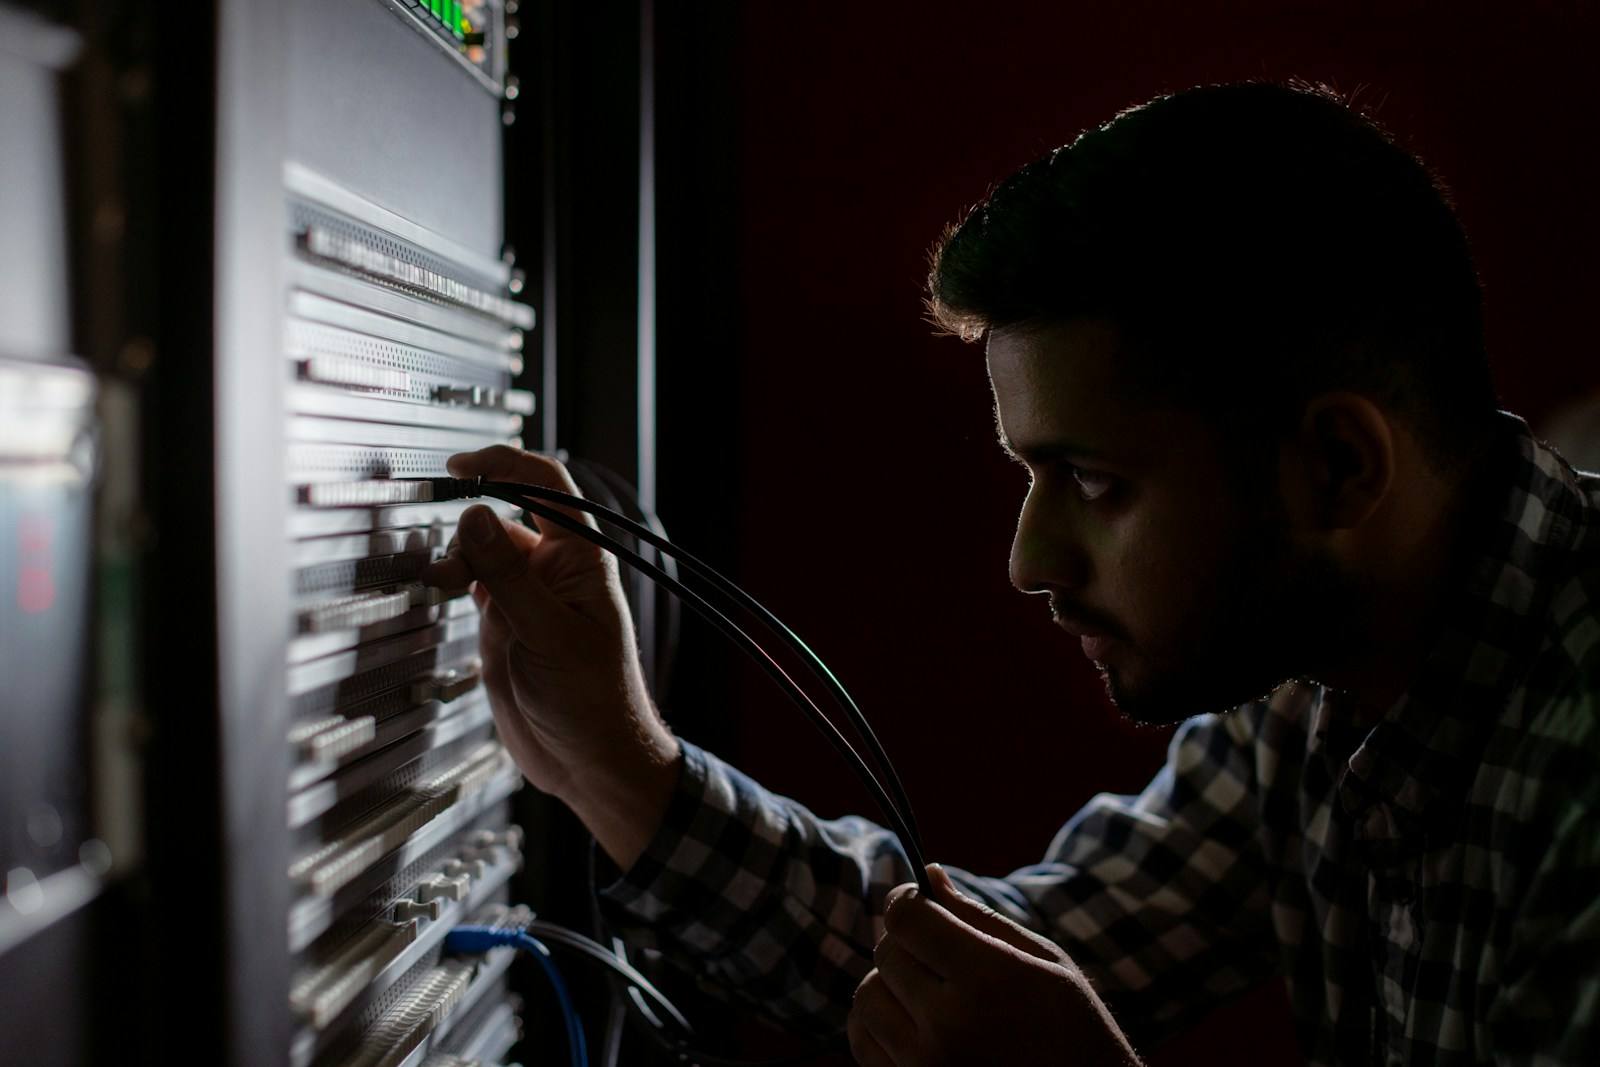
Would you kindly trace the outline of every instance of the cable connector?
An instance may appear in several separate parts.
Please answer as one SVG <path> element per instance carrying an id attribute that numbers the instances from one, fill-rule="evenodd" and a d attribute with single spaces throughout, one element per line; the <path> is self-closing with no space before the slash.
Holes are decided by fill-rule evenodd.
<path id="1" fill-rule="evenodd" d="M 457 954 L 481 954 L 503 946 L 521 946 L 527 937 L 523 930 L 515 928 L 499 928 L 487 926 L 461 925 L 450 930 L 446 936 L 444 944 L 445 951 Z"/>
<path id="2" fill-rule="evenodd" d="M 482 477 L 464 479 L 450 478 L 428 478 L 431 488 L 431 501 L 438 502 L 481 497 Z"/>

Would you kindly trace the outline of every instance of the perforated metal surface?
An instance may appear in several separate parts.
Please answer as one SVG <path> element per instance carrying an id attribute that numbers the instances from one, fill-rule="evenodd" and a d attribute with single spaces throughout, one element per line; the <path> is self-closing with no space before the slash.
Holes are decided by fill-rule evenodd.
<path id="1" fill-rule="evenodd" d="M 414 581 L 433 558 L 429 549 L 353 560 L 339 561 L 302 568 L 296 573 L 295 588 L 300 595 L 339 593 Z"/>
<path id="2" fill-rule="evenodd" d="M 421 857 L 399 870 L 375 888 L 364 898 L 348 907 L 337 922 L 315 941 L 306 956 L 315 956 L 335 951 L 373 919 L 387 912 L 395 900 L 412 889 L 422 877 L 439 869 L 445 861 L 461 854 L 461 839 L 477 829 L 503 830 L 507 824 L 504 812 L 492 811 L 482 815 L 465 826 L 460 834 L 430 850 Z"/>
<path id="3" fill-rule="evenodd" d="M 410 491 L 387 480 L 441 476 L 452 453 L 516 437 L 521 420 L 500 406 L 518 362 L 505 305 L 477 297 L 504 293 L 504 280 L 455 259 L 478 242 L 425 248 L 397 234 L 425 235 L 425 230 L 400 219 L 392 233 L 370 221 L 386 217 L 382 205 L 352 206 L 350 196 L 290 168 L 296 192 L 285 199 L 288 294 L 283 340 L 285 475 L 293 491 L 300 513 L 336 515 L 288 525 L 294 606 L 302 615 L 335 598 L 409 591 L 448 533 L 449 522 L 374 535 L 384 520 L 340 484 L 377 482 L 395 493 Z M 433 605 L 413 598 L 411 609 L 363 626 L 302 633 L 287 648 L 291 724 L 337 716 L 374 723 L 371 740 L 339 761 L 301 762 L 289 805 L 290 944 L 301 960 L 324 957 L 463 848 L 461 835 L 473 828 L 505 825 L 505 796 L 515 780 L 479 696 L 450 707 L 420 703 L 412 685 L 445 669 L 466 672 L 477 651 L 477 619 L 470 602 Z M 306 1067 L 340 1064 L 359 1044 L 360 1032 L 401 1006 L 419 981 L 436 981 L 451 997 L 435 948 L 367 1004 L 361 994 L 312 1045 L 296 1044 Z M 362 1054 L 376 1064 L 393 1058 L 368 1042 Z M 415 514 L 460 512 L 405 504 Z M 363 255 L 340 258 L 354 244 Z"/>
<path id="4" fill-rule="evenodd" d="M 328 354 L 359 361 L 370 366 L 406 372 L 414 376 L 410 390 L 405 394 L 414 400 L 427 402 L 432 399 L 436 388 L 442 385 L 467 385 L 496 386 L 504 376 L 484 365 L 453 358 L 398 342 L 335 327 L 292 319 L 287 328 L 289 355 Z"/>
<path id="5" fill-rule="evenodd" d="M 411 790 L 434 774 L 458 762 L 488 735 L 488 730 L 483 730 L 436 749 L 424 753 L 343 801 L 321 819 L 311 834 L 311 838 L 334 836 L 386 802 Z M 382 755 L 376 752 L 372 758 Z"/>
<path id="6" fill-rule="evenodd" d="M 301 694 L 292 700 L 292 714 L 297 718 L 310 718 L 353 707 L 363 700 L 430 675 L 439 664 L 463 660 L 475 653 L 477 646 L 475 637 L 441 645 L 353 676 L 337 683 Z"/>
<path id="7" fill-rule="evenodd" d="M 294 444 L 288 447 L 288 470 L 291 481 L 334 480 L 357 480 L 386 477 L 407 478 L 441 477 L 449 475 L 445 465 L 452 452 L 445 450 L 431 450 L 396 448 L 364 448 L 356 445 Z"/>
<path id="8" fill-rule="evenodd" d="M 434 255 L 379 229 L 361 223 L 297 198 L 290 201 L 289 208 L 291 230 L 298 232 L 317 225 L 351 240 L 358 241 L 404 262 L 441 274 L 454 277 L 483 289 L 496 290 L 501 288 L 495 280 L 460 264 Z"/>

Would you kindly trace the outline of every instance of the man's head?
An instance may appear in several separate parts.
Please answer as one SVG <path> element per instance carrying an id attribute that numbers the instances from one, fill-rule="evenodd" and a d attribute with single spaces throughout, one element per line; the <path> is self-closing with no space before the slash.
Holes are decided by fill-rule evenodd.
<path id="1" fill-rule="evenodd" d="M 936 249 L 929 306 L 941 325 L 970 339 L 985 338 L 1001 433 L 1034 475 L 1013 551 L 1013 580 L 1026 591 L 1048 593 L 1067 627 L 1110 638 L 1084 642 L 1125 712 L 1156 722 L 1235 705 L 1316 666 L 1307 647 L 1337 635 L 1310 633 L 1296 604 L 1315 597 L 1335 629 L 1362 599 L 1375 535 L 1393 537 L 1413 483 L 1456 481 L 1490 431 L 1495 403 L 1483 345 L 1478 284 L 1461 230 L 1432 176 L 1375 125 L 1321 91 L 1255 84 L 1193 89 L 1131 110 L 1004 180 Z"/>

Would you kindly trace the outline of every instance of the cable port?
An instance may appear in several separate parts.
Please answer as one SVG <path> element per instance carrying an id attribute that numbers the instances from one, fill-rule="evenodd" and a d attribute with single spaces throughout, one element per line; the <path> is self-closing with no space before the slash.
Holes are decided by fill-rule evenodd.
<path id="1" fill-rule="evenodd" d="M 476 498 L 481 497 L 482 477 L 466 479 L 445 478 L 424 479 L 431 487 L 431 500 L 435 502 Z"/>

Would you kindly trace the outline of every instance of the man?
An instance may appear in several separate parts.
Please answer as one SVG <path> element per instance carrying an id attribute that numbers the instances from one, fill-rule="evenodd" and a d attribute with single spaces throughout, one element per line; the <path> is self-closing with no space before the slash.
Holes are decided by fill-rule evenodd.
<path id="1" fill-rule="evenodd" d="M 1573 471 L 1496 406 L 1481 334 L 1479 288 L 1461 229 L 1431 175 L 1373 124 L 1315 89 L 1242 84 L 1190 90 L 1131 110 L 1012 176 L 945 237 L 933 259 L 930 308 L 947 329 L 985 344 L 1002 443 L 1032 474 L 1011 557 L 1015 586 L 1049 598 L 1056 620 L 1100 667 L 1117 706 L 1141 723 L 1182 721 L 1164 768 L 1138 798 L 1099 796 L 1065 825 L 1040 863 L 998 879 L 935 870 L 936 900 L 919 895 L 895 837 L 860 818 L 825 822 L 669 734 L 646 694 L 613 562 L 558 529 L 539 534 L 471 510 L 437 581 L 477 580 L 486 679 L 503 738 L 531 782 L 572 806 L 619 870 L 601 895 L 611 921 L 804 1031 L 847 1031 L 862 1065 L 1117 1063 L 1270 975 L 1287 979 L 1302 1045 L 1311 1063 L 1600 1063 L 1600 755 L 1596 729 L 1600 484 Z M 573 489 L 557 463 L 507 448 L 455 458 L 453 472 Z"/>

